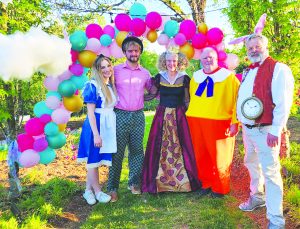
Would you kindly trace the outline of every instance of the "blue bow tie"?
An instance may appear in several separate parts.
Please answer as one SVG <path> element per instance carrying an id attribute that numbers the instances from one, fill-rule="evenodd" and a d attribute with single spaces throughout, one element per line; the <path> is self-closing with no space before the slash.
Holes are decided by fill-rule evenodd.
<path id="1" fill-rule="evenodd" d="M 211 77 L 207 76 L 207 78 L 201 83 L 199 85 L 196 91 L 195 95 L 200 96 L 202 96 L 203 93 L 206 87 L 207 87 L 206 97 L 211 97 L 213 96 L 214 84 L 214 83 Z"/>

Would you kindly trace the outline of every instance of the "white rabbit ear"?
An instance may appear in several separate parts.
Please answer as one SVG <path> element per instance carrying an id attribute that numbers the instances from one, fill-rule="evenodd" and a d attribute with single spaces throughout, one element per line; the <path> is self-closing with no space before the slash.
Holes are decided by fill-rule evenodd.
<path id="1" fill-rule="evenodd" d="M 228 43 L 229 45 L 236 44 L 240 43 L 246 40 L 249 35 L 245 35 L 245 36 L 240 37 L 232 40 Z"/>
<path id="2" fill-rule="evenodd" d="M 265 12 L 259 19 L 254 29 L 254 33 L 257 34 L 261 34 L 264 28 L 266 20 L 267 15 Z"/>

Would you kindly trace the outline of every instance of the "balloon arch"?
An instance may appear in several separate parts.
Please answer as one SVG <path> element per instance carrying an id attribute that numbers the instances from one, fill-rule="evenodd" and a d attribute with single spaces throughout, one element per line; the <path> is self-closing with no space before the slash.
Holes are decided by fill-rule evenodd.
<path id="1" fill-rule="evenodd" d="M 83 88 L 86 81 L 88 80 L 87 73 L 97 56 L 101 53 L 106 56 L 117 58 L 125 57 L 120 47 L 122 42 L 127 36 L 131 35 L 139 37 L 143 37 L 152 43 L 156 41 L 161 45 L 167 48 L 175 46 L 190 59 L 199 59 L 202 49 L 208 46 L 214 47 L 218 53 L 218 58 L 219 66 L 233 70 L 238 64 L 238 59 L 236 55 L 232 54 L 227 54 L 224 50 L 225 46 L 223 42 L 223 33 L 221 29 L 215 28 L 208 29 L 205 23 L 197 25 L 191 20 L 184 20 L 180 23 L 170 19 L 170 17 L 161 15 L 157 12 L 147 12 L 146 8 L 140 3 L 135 3 L 130 8 L 129 15 L 123 12 L 115 16 L 114 25 L 107 25 L 103 27 L 97 24 L 88 24 L 85 31 L 76 31 L 70 35 L 69 40 L 72 46 L 71 53 L 72 63 L 67 70 L 58 76 L 47 76 L 43 82 L 48 91 L 45 101 L 41 101 L 35 104 L 34 109 L 34 117 L 27 121 L 25 125 L 25 132 L 17 136 L 18 147 L 19 151 L 19 164 L 23 167 L 31 167 L 39 164 L 47 164 L 53 161 L 56 156 L 55 149 L 59 149 L 66 144 L 66 137 L 64 133 L 66 125 L 70 118 L 71 113 L 78 111 L 82 108 L 83 102 L 78 92 Z"/>

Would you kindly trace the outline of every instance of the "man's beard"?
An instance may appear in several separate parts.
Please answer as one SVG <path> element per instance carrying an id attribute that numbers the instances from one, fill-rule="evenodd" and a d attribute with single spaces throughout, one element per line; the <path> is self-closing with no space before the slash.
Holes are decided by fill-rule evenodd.
<path id="1" fill-rule="evenodd" d="M 133 63 L 137 63 L 139 61 L 139 57 L 131 57 L 131 55 L 128 59 L 129 62 Z"/>
<path id="2" fill-rule="evenodd" d="M 248 59 L 249 59 L 251 63 L 261 62 L 263 58 L 263 54 L 262 53 L 258 53 L 258 56 L 252 56 L 248 55 Z"/>

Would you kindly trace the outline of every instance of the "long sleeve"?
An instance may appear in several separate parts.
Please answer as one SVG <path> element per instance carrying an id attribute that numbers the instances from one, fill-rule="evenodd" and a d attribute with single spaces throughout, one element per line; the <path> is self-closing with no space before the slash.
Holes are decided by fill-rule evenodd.
<path id="1" fill-rule="evenodd" d="M 159 93 L 159 86 L 160 80 L 160 76 L 159 74 L 155 76 L 156 77 L 151 78 L 150 84 L 148 88 L 148 93 L 144 95 L 144 101 L 149 101 L 157 97 Z"/>
<path id="2" fill-rule="evenodd" d="M 190 94 L 189 90 L 190 86 L 190 78 L 186 75 L 184 79 L 184 103 L 186 107 L 186 109 L 188 108 L 190 100 Z"/>

